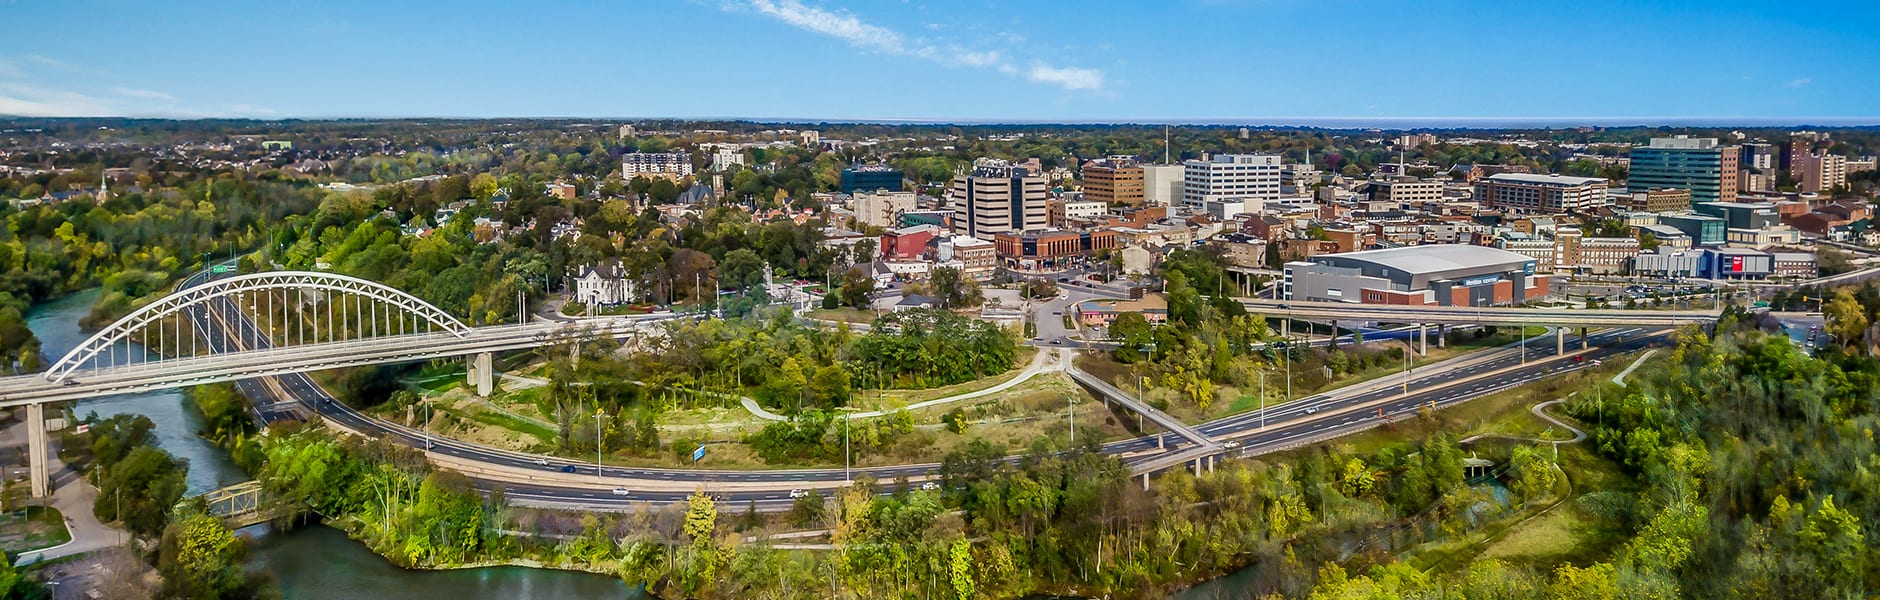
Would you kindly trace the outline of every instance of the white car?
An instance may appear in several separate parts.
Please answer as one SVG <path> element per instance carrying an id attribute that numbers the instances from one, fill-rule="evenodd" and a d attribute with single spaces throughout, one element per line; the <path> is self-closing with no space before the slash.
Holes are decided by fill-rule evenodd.
<path id="1" fill-rule="evenodd" d="M 544 457 L 539 457 L 536 459 L 536 463 L 541 466 L 548 466 L 548 460 Z"/>
<path id="2" fill-rule="evenodd" d="M 924 490 L 936 490 L 940 487 L 938 483 L 934 481 L 927 481 L 922 483 L 919 487 L 919 489 Z"/>
<path id="3" fill-rule="evenodd" d="M 795 489 L 790 492 L 790 498 L 794 499 L 798 498 L 802 498 L 808 496 L 809 492 L 805 490 L 801 489 Z"/>
<path id="4" fill-rule="evenodd" d="M 1222 446 L 1225 449 L 1234 449 L 1240 447 L 1240 442 L 1232 440 L 1223 443 Z"/>
<path id="5" fill-rule="evenodd" d="M 621 487 L 617 487 L 612 490 L 612 494 L 616 496 L 627 496 L 631 493 L 625 488 Z"/>

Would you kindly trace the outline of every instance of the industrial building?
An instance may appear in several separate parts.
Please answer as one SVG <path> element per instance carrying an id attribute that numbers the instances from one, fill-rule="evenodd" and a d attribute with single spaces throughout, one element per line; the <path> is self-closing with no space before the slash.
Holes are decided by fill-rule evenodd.
<path id="1" fill-rule="evenodd" d="M 1478 306 L 1519 304 L 1548 296 L 1548 277 L 1536 275 L 1537 261 L 1531 257 L 1495 248 L 1454 244 L 1438 244 L 1315 256 L 1283 265 L 1282 295 L 1293 300 L 1409 305 Z"/>

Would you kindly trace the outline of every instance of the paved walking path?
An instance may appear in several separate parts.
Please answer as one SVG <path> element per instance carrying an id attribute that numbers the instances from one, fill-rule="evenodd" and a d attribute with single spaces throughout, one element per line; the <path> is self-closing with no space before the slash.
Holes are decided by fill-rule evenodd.
<path id="1" fill-rule="evenodd" d="M 1071 360 L 1060 348 L 1041 348 L 1024 370 L 1011 379 L 988 388 L 920 402 L 904 407 L 900 410 L 915 410 L 1000 393 L 1021 384 L 1042 373 L 1067 370 Z M 758 405 L 754 399 L 742 396 L 741 403 L 745 409 L 758 418 L 773 421 L 783 421 L 789 418 L 771 412 Z M 882 411 L 846 413 L 848 419 L 873 418 L 887 414 Z"/>
<path id="2" fill-rule="evenodd" d="M 1630 365 L 1611 380 L 1615 383 L 1623 386 L 1625 378 L 1642 365 L 1648 359 L 1657 352 L 1656 348 L 1648 350 L 1644 353 Z"/>
<path id="3" fill-rule="evenodd" d="M 63 514 L 70 541 L 57 546 L 21 553 L 15 561 L 17 565 L 81 554 L 120 545 L 127 537 L 122 530 L 109 527 L 98 521 L 93 512 L 96 489 L 78 473 L 60 460 L 55 449 L 49 449 L 47 460 L 52 496 L 39 504 L 52 506 Z M 11 445 L 24 443 L 26 437 L 26 422 L 19 421 L 0 432 L 0 443 Z"/>

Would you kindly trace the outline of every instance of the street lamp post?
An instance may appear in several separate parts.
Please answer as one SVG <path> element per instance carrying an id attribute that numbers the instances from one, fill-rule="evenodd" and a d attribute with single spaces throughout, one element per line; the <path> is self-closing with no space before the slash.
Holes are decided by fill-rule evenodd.
<path id="1" fill-rule="evenodd" d="M 1069 434 L 1071 445 L 1075 447 L 1075 416 L 1074 412 L 1075 406 L 1075 395 L 1066 395 L 1069 406 Z"/>
<path id="2" fill-rule="evenodd" d="M 602 468 L 603 452 L 602 448 L 603 444 L 603 434 L 604 430 L 603 426 L 604 412 L 597 409 L 596 416 L 597 459 L 596 468 L 597 479 L 603 479 Z"/>

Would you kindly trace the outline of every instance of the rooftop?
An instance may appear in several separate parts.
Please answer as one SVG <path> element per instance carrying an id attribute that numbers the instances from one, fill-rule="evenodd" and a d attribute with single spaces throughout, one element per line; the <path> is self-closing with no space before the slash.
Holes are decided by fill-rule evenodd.
<path id="1" fill-rule="evenodd" d="M 1605 178 L 1567 176 L 1556 174 L 1499 173 L 1487 177 L 1489 181 L 1575 186 L 1586 185 L 1592 183 L 1606 183 Z"/>
<path id="2" fill-rule="evenodd" d="M 1361 260 L 1410 273 L 1427 273 L 1517 263 L 1532 262 L 1532 258 L 1524 255 L 1490 247 L 1459 244 L 1426 244 L 1387 249 L 1334 254 L 1321 256 Z"/>

